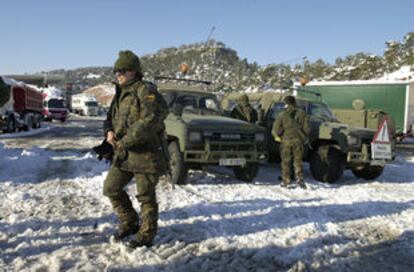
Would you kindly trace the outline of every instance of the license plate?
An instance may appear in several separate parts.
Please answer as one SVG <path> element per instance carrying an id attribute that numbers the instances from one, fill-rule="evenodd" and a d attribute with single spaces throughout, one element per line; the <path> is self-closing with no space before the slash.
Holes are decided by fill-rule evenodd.
<path id="1" fill-rule="evenodd" d="M 242 158 L 231 158 L 227 159 L 220 159 L 219 164 L 221 166 L 242 166 L 246 164 L 246 159 Z"/>
<path id="2" fill-rule="evenodd" d="M 384 166 L 386 163 L 386 161 L 382 160 L 372 160 L 370 163 L 370 165 L 375 166 Z"/>

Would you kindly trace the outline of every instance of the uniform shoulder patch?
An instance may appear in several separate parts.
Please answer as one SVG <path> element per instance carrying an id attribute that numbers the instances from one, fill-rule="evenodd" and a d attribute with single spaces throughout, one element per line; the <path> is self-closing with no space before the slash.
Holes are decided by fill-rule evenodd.
<path id="1" fill-rule="evenodd" d="M 155 101 L 155 97 L 156 98 L 154 94 L 148 94 L 150 95 L 146 95 L 144 98 L 145 100 L 151 102 Z"/>

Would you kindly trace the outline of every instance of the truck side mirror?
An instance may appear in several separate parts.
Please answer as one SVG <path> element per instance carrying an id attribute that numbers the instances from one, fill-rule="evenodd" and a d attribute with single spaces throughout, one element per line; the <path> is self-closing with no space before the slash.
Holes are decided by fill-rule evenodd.
<path id="1" fill-rule="evenodd" d="M 178 103 L 177 103 L 173 105 L 172 109 L 172 113 L 177 116 L 181 117 L 183 113 L 183 105 Z"/>
<path id="2" fill-rule="evenodd" d="M 260 108 L 258 111 L 258 119 L 259 123 L 263 123 L 264 121 L 265 114 L 264 109 Z"/>

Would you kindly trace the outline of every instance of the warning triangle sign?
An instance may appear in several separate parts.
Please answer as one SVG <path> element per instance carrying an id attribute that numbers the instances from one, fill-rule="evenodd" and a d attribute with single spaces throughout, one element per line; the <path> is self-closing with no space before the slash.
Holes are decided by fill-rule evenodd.
<path id="1" fill-rule="evenodd" d="M 382 143 L 389 144 L 390 142 L 390 138 L 389 133 L 387 120 L 385 119 L 384 119 L 376 133 L 372 141 L 374 143 Z"/>

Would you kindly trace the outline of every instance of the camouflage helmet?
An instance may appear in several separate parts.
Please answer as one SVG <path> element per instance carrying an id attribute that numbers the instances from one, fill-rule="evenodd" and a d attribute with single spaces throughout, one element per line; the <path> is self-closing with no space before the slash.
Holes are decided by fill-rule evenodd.
<path id="1" fill-rule="evenodd" d="M 283 102 L 288 105 L 294 105 L 292 106 L 296 105 L 296 100 L 294 96 L 289 95 L 287 96 L 283 99 Z"/>
<path id="2" fill-rule="evenodd" d="M 248 103 L 249 101 L 249 99 L 247 95 L 245 94 L 241 95 L 238 99 L 238 102 L 243 103 Z"/>
<path id="3" fill-rule="evenodd" d="M 142 74 L 140 61 L 139 57 L 129 50 L 124 50 L 126 51 L 120 51 L 119 54 L 118 58 L 114 64 L 114 71 L 121 70 L 128 70 L 135 71 L 137 76 L 138 77 L 142 78 Z"/>

